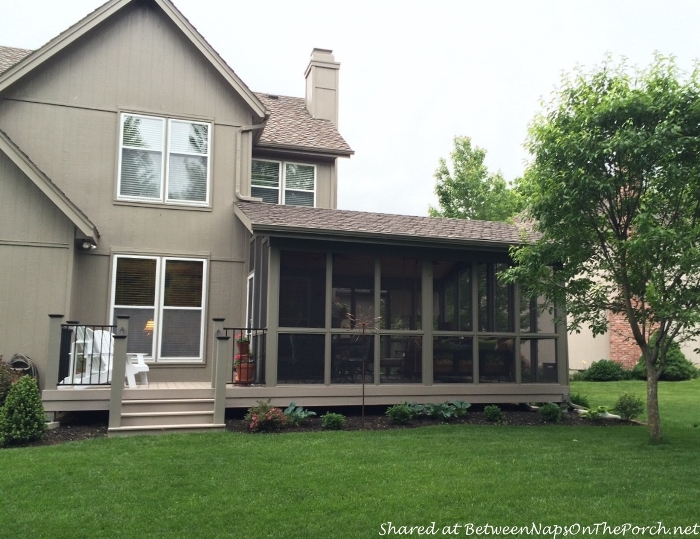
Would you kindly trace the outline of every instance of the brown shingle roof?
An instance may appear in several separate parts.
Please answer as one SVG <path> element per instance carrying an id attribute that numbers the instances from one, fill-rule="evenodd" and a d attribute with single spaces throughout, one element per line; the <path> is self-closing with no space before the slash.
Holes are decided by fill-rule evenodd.
<path id="1" fill-rule="evenodd" d="M 257 233 L 270 233 L 338 236 L 394 242 L 416 241 L 438 244 L 453 244 L 490 246 L 503 248 L 523 242 L 523 233 L 528 230 L 521 226 L 500 222 L 424 217 L 292 206 L 259 203 L 239 202 L 237 206 L 237 213 L 247 226 Z"/>
<path id="2" fill-rule="evenodd" d="M 258 143 L 259 147 L 278 147 L 325 152 L 340 155 L 350 155 L 354 153 L 331 121 L 313 118 L 306 108 L 305 99 L 285 96 L 273 96 L 269 94 L 255 93 L 271 114 L 269 119 Z"/>
<path id="3" fill-rule="evenodd" d="M 0 73 L 5 71 L 21 60 L 32 52 L 31 50 L 1 46 L 0 47 Z"/>

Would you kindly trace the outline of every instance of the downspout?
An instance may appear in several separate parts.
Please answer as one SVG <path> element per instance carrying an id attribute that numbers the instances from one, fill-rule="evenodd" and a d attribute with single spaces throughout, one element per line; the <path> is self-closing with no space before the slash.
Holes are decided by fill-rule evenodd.
<path id="1" fill-rule="evenodd" d="M 240 191 L 240 180 L 242 177 L 242 133 L 248 131 L 253 131 L 261 129 L 264 129 L 269 118 L 268 116 L 262 124 L 243 126 L 237 127 L 236 142 L 236 176 L 234 179 L 235 194 L 238 199 L 244 201 L 261 203 L 263 199 L 256 197 L 242 195 Z"/>

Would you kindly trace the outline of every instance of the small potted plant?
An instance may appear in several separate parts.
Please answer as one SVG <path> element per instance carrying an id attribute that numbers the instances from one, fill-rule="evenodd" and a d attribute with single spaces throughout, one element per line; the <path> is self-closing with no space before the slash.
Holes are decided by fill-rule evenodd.
<path id="1" fill-rule="evenodd" d="M 248 384 L 253 383 L 255 374 L 255 366 L 254 355 L 251 350 L 248 354 L 237 354 L 234 359 L 235 375 L 234 384 Z"/>
<path id="2" fill-rule="evenodd" d="M 241 355 L 245 355 L 249 353 L 249 348 L 250 340 L 248 335 L 244 333 L 239 333 L 236 337 L 236 341 L 240 356 Z"/>

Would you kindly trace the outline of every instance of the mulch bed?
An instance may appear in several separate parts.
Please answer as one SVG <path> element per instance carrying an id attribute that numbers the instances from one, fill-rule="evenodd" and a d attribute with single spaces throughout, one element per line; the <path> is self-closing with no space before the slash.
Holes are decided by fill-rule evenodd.
<path id="1" fill-rule="evenodd" d="M 43 439 L 30 444 L 32 446 L 51 445 L 80 440 L 95 438 L 105 438 L 107 434 L 108 412 L 72 412 L 61 415 L 60 419 L 61 427 L 47 431 Z M 335 408 L 330 411 L 342 413 L 346 416 L 344 430 L 374 430 L 407 429 L 436 425 L 441 422 L 425 417 L 414 418 L 408 425 L 394 425 L 384 414 L 385 407 L 367 407 L 364 419 L 360 416 L 360 408 Z M 501 424 L 513 426 L 547 426 L 551 424 L 544 423 L 537 412 L 530 411 L 521 406 L 511 406 L 503 405 L 504 420 Z M 636 426 L 639 422 L 610 420 L 591 421 L 571 413 L 563 415 L 560 425 L 601 427 L 614 426 Z M 498 427 L 484 418 L 483 408 L 474 405 L 464 417 L 451 420 L 449 424 L 480 425 L 492 425 Z M 227 414 L 226 427 L 229 432 L 248 432 L 247 423 L 243 420 L 244 410 L 229 410 Z M 301 426 L 287 428 L 282 432 L 305 432 L 321 430 L 321 417 L 311 417 Z M 319 415 L 325 413 L 327 409 L 319 410 Z"/>

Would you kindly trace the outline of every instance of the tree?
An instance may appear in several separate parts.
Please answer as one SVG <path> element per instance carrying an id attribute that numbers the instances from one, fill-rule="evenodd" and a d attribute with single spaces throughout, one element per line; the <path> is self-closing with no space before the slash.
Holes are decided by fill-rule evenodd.
<path id="1" fill-rule="evenodd" d="M 470 137 L 454 137 L 454 149 L 450 156 L 452 161 L 452 172 L 443 157 L 439 160 L 439 166 L 434 175 L 436 179 L 435 193 L 438 195 L 439 209 L 429 207 L 429 214 L 433 217 L 443 217 L 497 221 L 507 221 L 522 209 L 522 199 L 516 190 L 510 188 L 500 172 L 490 173 L 484 162 L 486 151 L 478 147 L 472 146 Z"/>
<path id="2" fill-rule="evenodd" d="M 529 294 L 545 296 L 566 305 L 572 330 L 587 323 L 596 335 L 607 331 L 608 312 L 623 313 L 647 366 L 647 404 L 650 441 L 661 442 L 662 434 L 657 395 L 658 380 L 666 365 L 666 355 L 673 341 L 682 342 L 700 333 L 700 89 L 698 66 L 688 75 L 679 70 L 672 59 L 657 55 L 648 69 L 629 69 L 624 61 L 615 66 L 610 59 L 591 73 L 579 69 L 564 78 L 559 90 L 531 126 L 527 145 L 533 159 L 520 186 L 540 237 L 536 242 L 514 249 L 512 255 L 518 265 L 505 278 L 519 281 Z"/>

